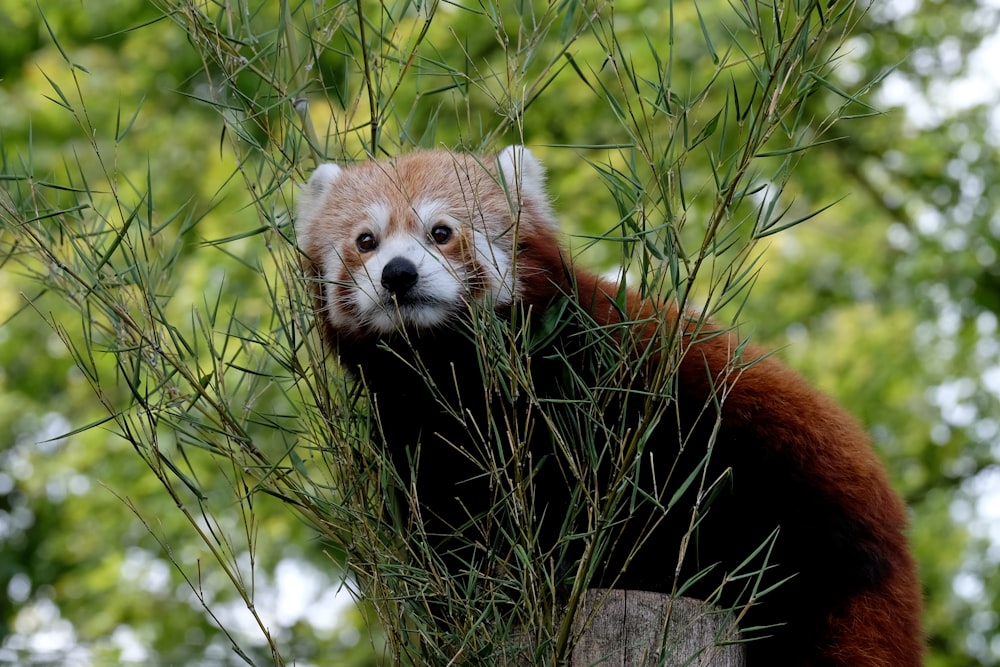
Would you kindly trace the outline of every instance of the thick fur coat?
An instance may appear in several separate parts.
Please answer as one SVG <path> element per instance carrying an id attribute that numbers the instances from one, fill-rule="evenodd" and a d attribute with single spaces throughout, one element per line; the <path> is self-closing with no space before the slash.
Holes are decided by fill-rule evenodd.
<path id="1" fill-rule="evenodd" d="M 747 607 L 741 623 L 747 633 L 749 666 L 914 667 L 921 664 L 920 592 L 906 537 L 906 513 L 860 426 L 837 405 L 775 359 L 730 333 L 690 318 L 573 266 L 561 248 L 540 165 L 528 150 L 514 146 L 493 157 L 430 151 L 344 167 L 328 164 L 318 168 L 301 194 L 297 230 L 326 340 L 340 362 L 366 386 L 380 438 L 405 484 L 416 492 L 422 528 L 454 568 L 489 567 L 504 520 L 489 513 L 498 493 L 486 480 L 497 442 L 527 448 L 534 494 L 529 514 L 539 551 L 546 554 L 567 530 L 562 520 L 583 497 L 574 493 L 582 476 L 599 486 L 616 478 L 619 450 L 631 441 L 642 454 L 631 459 L 637 493 L 627 522 L 613 522 L 614 540 L 593 584 L 667 592 L 685 584 L 684 594 Z M 623 391 L 602 405 L 606 458 L 587 474 L 572 465 L 574 443 L 541 418 L 540 403 L 579 395 L 581 386 L 619 382 Z M 510 368 L 484 367 L 483 345 L 467 322 L 476 308 L 492 308 L 517 341 L 520 330 L 534 332 Z M 489 388 L 504 385 L 503 374 L 529 370 L 536 398 Z M 602 361 L 610 349 L 629 361 L 615 371 Z M 565 550 L 571 560 L 583 551 Z M 611 489 L 596 489 L 598 500 Z"/>

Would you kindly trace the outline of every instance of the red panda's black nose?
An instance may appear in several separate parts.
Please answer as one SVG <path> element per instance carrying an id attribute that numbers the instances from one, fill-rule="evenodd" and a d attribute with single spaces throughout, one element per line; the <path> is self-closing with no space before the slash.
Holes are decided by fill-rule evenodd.
<path id="1" fill-rule="evenodd" d="M 403 257 L 395 257 L 386 264 L 382 271 L 381 283 L 388 291 L 399 296 L 404 294 L 418 282 L 418 268 L 409 260 Z"/>

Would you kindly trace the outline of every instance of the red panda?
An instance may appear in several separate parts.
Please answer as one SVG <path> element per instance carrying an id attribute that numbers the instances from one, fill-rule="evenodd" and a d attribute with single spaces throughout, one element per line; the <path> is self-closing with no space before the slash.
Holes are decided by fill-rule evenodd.
<path id="1" fill-rule="evenodd" d="M 615 450 L 642 430 L 641 455 L 634 457 L 636 491 L 628 519 L 608 521 L 617 531 L 592 583 L 617 587 L 683 594 L 746 608 L 741 617 L 749 666 L 913 667 L 922 664 L 921 593 L 906 537 L 906 512 L 858 423 L 774 358 L 725 330 L 696 320 L 573 266 L 560 244 L 541 165 L 526 148 L 511 147 L 492 157 L 431 150 L 348 166 L 324 164 L 315 171 L 300 196 L 296 233 L 326 341 L 343 366 L 366 385 L 378 437 L 405 484 L 415 492 L 425 534 L 456 568 L 483 568 L 498 554 L 487 516 L 496 497 L 484 474 L 497 442 L 528 447 L 538 548 L 545 553 L 567 530 L 563 518 L 582 497 L 578 492 L 580 472 L 567 462 L 576 444 L 539 418 L 530 429 L 523 417 L 549 398 L 555 406 L 575 387 L 622 382 L 622 397 L 602 403 L 610 454 L 589 477 L 609 487 L 615 476 Z M 534 331 L 512 369 L 489 367 L 467 321 L 474 307 L 489 307 L 507 327 Z M 529 367 L 536 396 L 485 389 L 487 375 L 520 372 Z M 601 374 L 608 362 L 588 335 L 604 336 L 633 370 Z M 654 378 L 665 371 L 674 379 L 658 388 Z M 689 483 L 693 473 L 709 481 L 709 488 Z"/>

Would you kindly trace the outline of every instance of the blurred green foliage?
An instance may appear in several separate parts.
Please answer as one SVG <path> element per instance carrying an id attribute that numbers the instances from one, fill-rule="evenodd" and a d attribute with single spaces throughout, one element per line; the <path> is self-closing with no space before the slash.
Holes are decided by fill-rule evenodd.
<path id="1" fill-rule="evenodd" d="M 440 144 L 473 149 L 525 141 L 546 163 L 557 210 L 586 262 L 611 268 L 631 257 L 627 243 L 589 242 L 614 230 L 632 211 L 601 181 L 625 159 L 615 146 L 632 144 L 613 60 L 628 65 L 643 91 L 647 80 L 672 81 L 663 117 L 690 123 L 691 137 L 703 133 L 727 100 L 697 96 L 726 51 L 739 52 L 727 30 L 735 19 L 726 2 L 614 4 L 614 32 L 622 51 L 612 53 L 576 3 L 513 3 L 495 23 L 486 19 L 492 5 L 441 5 L 431 22 L 424 6 L 408 3 L 392 17 L 375 2 L 364 2 L 366 22 L 358 22 L 352 5 L 324 1 L 296 7 L 270 1 L 251 3 L 242 43 L 223 43 L 204 20 L 181 15 L 186 3 L 117 0 L 99 3 L 0 0 L 0 176 L 20 207 L 43 195 L 68 206 L 85 189 L 95 211 L 122 222 L 129 206 L 151 211 L 154 223 L 180 243 L 150 244 L 158 287 L 183 322 L 192 306 L 222 298 L 221 318 L 238 307 L 244 326 L 267 328 L 272 304 L 263 277 L 274 271 L 261 249 L 271 238 L 252 203 L 276 188 L 276 201 L 291 206 L 292 187 L 265 178 L 268 151 L 287 153 L 300 181 L 316 153 L 338 159 Z M 998 9 L 986 2 L 876 2 L 857 24 L 832 79 L 844 91 L 866 93 L 848 109 L 854 115 L 792 165 L 783 198 L 792 219 L 837 203 L 804 224 L 770 237 L 750 298 L 723 311 L 843 403 L 869 427 L 881 456 L 913 510 L 913 542 L 925 582 L 931 666 L 1000 665 L 1000 541 L 982 498 L 998 488 L 1000 248 L 996 91 L 964 101 L 956 86 L 973 73 L 974 53 L 997 30 Z M 108 414 L 61 339 L 79 340 L 88 321 L 41 287 L 25 266 L 8 258 L 0 268 L 0 435 L 0 520 L 0 662 L 190 664 L 243 663 L 232 642 L 258 665 L 274 660 L 222 571 L 141 458 L 104 423 Z M 361 621 L 365 611 L 330 601 L 339 581 L 333 555 L 279 501 L 258 496 L 249 532 L 218 475 L 219 494 L 206 500 L 245 573 L 254 573 L 258 607 L 286 661 L 302 664 L 374 664 L 382 660 L 380 638 Z M 690 205 L 681 213 L 695 226 L 711 212 L 709 156 L 736 139 L 715 134 L 683 164 Z M 271 88 L 251 71 L 287 68 L 267 47 L 276 43 L 325 44 L 312 70 L 282 71 Z M 388 30 L 370 76 L 383 84 L 369 91 L 360 75 L 359 31 Z M 312 148 L 299 139 L 281 106 L 291 99 L 306 100 L 317 134 Z M 818 129 L 843 98 L 824 88 L 809 98 L 807 113 Z M 274 594 L 296 570 L 312 575 L 289 612 Z M 640 121 L 630 127 L 665 144 L 667 123 Z M 726 68 L 734 94 L 752 95 L 746 71 Z M 119 373 L 111 356 L 96 354 L 92 363 L 103 378 Z M 672 61 L 656 61 L 648 40 L 670 40 Z M 236 95 L 274 103 L 246 116 Z M 112 407 L 128 399 L 112 381 L 101 400 Z M 222 3 L 191 3 L 213 19 L 224 15 Z M 202 59 L 218 43 L 219 61 Z"/>

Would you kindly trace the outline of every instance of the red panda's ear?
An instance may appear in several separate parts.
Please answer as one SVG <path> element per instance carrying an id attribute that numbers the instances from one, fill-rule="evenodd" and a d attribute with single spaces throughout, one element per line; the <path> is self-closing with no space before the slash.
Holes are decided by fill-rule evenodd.
<path id="1" fill-rule="evenodd" d="M 545 190 L 545 170 L 541 164 L 528 149 L 522 146 L 508 146 L 496 156 L 499 172 L 503 179 L 502 185 L 519 194 L 522 199 L 531 199 L 540 204 L 547 202 L 547 196 Z"/>
<path id="2" fill-rule="evenodd" d="M 513 203 L 530 202 L 531 206 L 521 210 L 517 222 L 520 228 L 532 228 L 539 232 L 546 231 L 551 232 L 558 229 L 545 187 L 545 170 L 541 164 L 528 149 L 522 146 L 508 146 L 496 156 L 497 167 L 497 175 Z M 524 215 L 527 210 L 531 210 L 531 215 Z"/>
<path id="3" fill-rule="evenodd" d="M 320 195 L 328 189 L 343 173 L 343 169 L 339 166 L 333 163 L 323 163 L 316 168 L 305 186 L 304 196 L 315 196 Z"/>
<path id="4" fill-rule="evenodd" d="M 332 163 L 325 163 L 318 166 L 300 192 L 297 213 L 297 227 L 301 234 L 315 218 L 322 208 L 326 194 L 334 183 L 338 180 L 343 172 L 342 168 Z"/>

